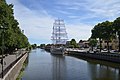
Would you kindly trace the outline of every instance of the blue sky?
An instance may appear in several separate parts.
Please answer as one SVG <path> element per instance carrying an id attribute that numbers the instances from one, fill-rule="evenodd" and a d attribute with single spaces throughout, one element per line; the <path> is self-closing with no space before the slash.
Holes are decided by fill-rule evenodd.
<path id="1" fill-rule="evenodd" d="M 50 43 L 52 42 L 51 39 L 52 28 L 54 20 L 58 18 L 64 19 L 68 35 L 69 40 L 73 38 L 76 39 L 77 42 L 82 39 L 83 40 L 87 40 L 91 35 L 91 30 L 97 23 L 102 22 L 107 20 L 112 21 L 116 19 L 116 18 L 120 16 L 120 0 L 7 0 L 7 3 L 11 3 L 14 4 L 14 13 L 15 17 L 18 21 L 21 29 L 25 31 L 24 35 L 25 34 L 28 37 L 29 41 L 32 45 L 34 43 L 38 44 L 45 43 Z"/>

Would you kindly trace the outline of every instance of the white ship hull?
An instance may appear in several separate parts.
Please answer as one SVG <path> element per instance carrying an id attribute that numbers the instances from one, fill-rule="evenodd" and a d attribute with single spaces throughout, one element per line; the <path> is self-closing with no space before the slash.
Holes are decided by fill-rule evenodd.
<path id="1" fill-rule="evenodd" d="M 50 53 L 51 51 L 51 54 L 59 55 L 63 55 L 64 53 L 64 48 L 51 48 Z"/>

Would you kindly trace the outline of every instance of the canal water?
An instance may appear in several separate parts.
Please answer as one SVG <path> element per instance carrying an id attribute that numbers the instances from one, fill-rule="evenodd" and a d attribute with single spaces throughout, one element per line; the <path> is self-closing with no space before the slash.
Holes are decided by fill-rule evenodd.
<path id="1" fill-rule="evenodd" d="M 30 52 L 28 59 L 28 64 L 26 68 L 25 69 L 24 74 L 22 78 L 22 80 L 120 80 L 120 64 L 113 63 L 104 61 L 95 60 L 75 57 L 69 56 L 58 56 L 52 55 L 48 52 L 45 51 L 41 49 L 35 49 Z"/>

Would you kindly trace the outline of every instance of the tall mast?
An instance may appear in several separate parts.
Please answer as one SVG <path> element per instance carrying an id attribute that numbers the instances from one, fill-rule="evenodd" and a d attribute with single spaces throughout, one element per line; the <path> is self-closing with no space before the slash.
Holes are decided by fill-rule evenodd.
<path id="1" fill-rule="evenodd" d="M 66 44 L 67 39 L 68 39 L 66 30 L 64 22 L 64 20 L 59 19 L 55 20 L 55 21 L 53 25 L 52 39 L 53 43 L 54 44 Z"/>

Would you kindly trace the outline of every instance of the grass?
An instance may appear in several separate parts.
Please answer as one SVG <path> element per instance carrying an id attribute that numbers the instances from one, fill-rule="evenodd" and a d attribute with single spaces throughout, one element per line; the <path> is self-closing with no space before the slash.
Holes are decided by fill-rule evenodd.
<path id="1" fill-rule="evenodd" d="M 15 79 L 17 80 L 21 80 L 22 76 L 24 75 L 24 71 L 27 65 L 28 64 L 24 62 L 21 70 L 20 71 L 20 72 L 17 78 Z"/>

